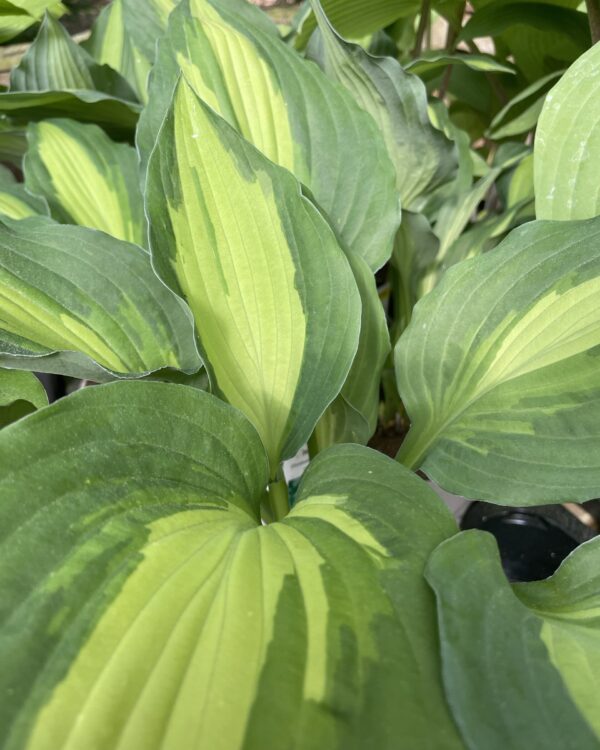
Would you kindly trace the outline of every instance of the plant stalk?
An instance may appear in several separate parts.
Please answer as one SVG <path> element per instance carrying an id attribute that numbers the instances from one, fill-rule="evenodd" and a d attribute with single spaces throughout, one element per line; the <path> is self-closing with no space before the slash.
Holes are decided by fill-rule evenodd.
<path id="1" fill-rule="evenodd" d="M 419 23 L 416 34 L 415 45 L 412 52 L 413 59 L 420 56 L 423 48 L 423 44 L 430 18 L 431 6 L 431 0 L 422 0 Z"/>
<path id="2" fill-rule="evenodd" d="M 280 521 L 287 515 L 290 509 L 289 501 L 288 488 L 287 484 L 284 478 L 282 478 L 270 483 L 268 489 L 268 495 L 266 503 L 269 511 L 270 521 Z"/>
<path id="3" fill-rule="evenodd" d="M 600 39 L 600 0 L 586 0 L 586 6 L 588 17 L 588 21 L 590 28 L 592 44 L 596 44 Z"/>

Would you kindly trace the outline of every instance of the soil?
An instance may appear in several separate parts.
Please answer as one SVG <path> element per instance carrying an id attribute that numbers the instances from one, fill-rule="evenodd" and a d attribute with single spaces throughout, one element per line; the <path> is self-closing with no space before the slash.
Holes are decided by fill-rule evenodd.
<path id="1" fill-rule="evenodd" d="M 368 444 L 368 446 L 394 459 L 408 430 L 404 424 L 400 423 L 390 426 L 385 426 L 380 425 Z"/>

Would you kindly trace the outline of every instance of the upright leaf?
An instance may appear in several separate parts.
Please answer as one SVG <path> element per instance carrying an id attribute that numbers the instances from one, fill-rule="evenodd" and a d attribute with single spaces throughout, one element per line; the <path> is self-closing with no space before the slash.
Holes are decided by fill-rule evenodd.
<path id="1" fill-rule="evenodd" d="M 37 409 L 47 405 L 48 401 L 45 391 L 41 383 L 32 373 L 14 370 L 0 369 L 0 429 Z"/>
<path id="2" fill-rule="evenodd" d="M 494 538 L 481 532 L 465 532 L 442 544 L 433 554 L 427 569 L 427 577 L 437 595 L 445 689 L 454 717 L 468 748 L 492 750 L 541 750 L 547 748 L 563 748 L 573 750 L 595 750 L 600 742 L 599 702 L 600 636 L 598 617 L 600 606 L 600 545 L 597 540 L 590 541 L 571 554 L 552 577 L 544 581 L 510 586 L 503 572 Z M 464 564 L 476 559 L 477 565 Z"/>
<path id="3" fill-rule="evenodd" d="M 461 495 L 506 504 L 533 504 L 595 498 L 600 495 L 600 466 L 596 457 L 600 430 L 600 309 L 596 301 L 600 285 L 600 219 L 577 222 L 533 222 L 513 231 L 493 252 L 449 268 L 436 288 L 416 305 L 411 323 L 396 348 L 396 369 L 400 392 L 413 424 L 398 458 L 411 467 L 420 467 L 444 488 Z"/>
<path id="4" fill-rule="evenodd" d="M 330 23 L 318 0 L 311 0 L 322 37 L 322 63 L 326 73 L 346 88 L 361 107 L 371 115 L 379 127 L 396 171 L 396 184 L 402 200 L 402 206 L 410 209 L 422 194 L 433 189 L 448 179 L 457 166 L 454 144 L 441 132 L 432 126 L 427 113 L 427 94 L 424 84 L 417 76 L 405 72 L 400 64 L 393 57 L 373 57 L 357 44 L 350 44 L 340 37 Z"/>
<path id="5" fill-rule="evenodd" d="M 177 6 L 179 0 L 145 0 L 142 4 L 136 0 L 121 0 L 122 4 L 123 21 L 127 34 L 135 48 L 151 63 L 155 61 L 156 43 L 166 29 L 170 12 Z"/>
<path id="6" fill-rule="evenodd" d="M 448 713 L 440 686 L 434 599 L 422 576 L 430 551 L 456 530 L 449 513 L 422 481 L 387 458 L 355 445 L 333 449 L 312 463 L 302 483 L 298 505 L 283 522 L 262 527 L 258 519 L 259 500 L 268 476 L 265 454 L 255 431 L 240 413 L 208 394 L 171 384 L 118 383 L 82 391 L 6 429 L 0 436 L 0 685 L 5 698 L 0 705 L 0 740 L 5 750 L 73 747 L 258 750 L 280 747 L 413 749 L 458 750 L 462 747 Z"/>
<path id="7" fill-rule="evenodd" d="M 269 161 L 202 102 L 183 79 L 177 87 L 171 107 L 162 128 L 148 169 L 147 202 L 153 262 L 164 281 L 188 301 L 196 322 L 198 336 L 214 389 L 245 413 L 255 425 L 268 452 L 273 477 L 280 459 L 294 455 L 310 434 L 319 416 L 341 389 L 356 351 L 360 326 L 360 300 L 352 272 L 327 223 L 309 201 L 301 195 L 297 181 L 288 172 Z"/>
<path id="8" fill-rule="evenodd" d="M 140 101 L 146 103 L 147 99 L 147 82 L 151 64 L 150 60 L 146 58 L 138 48 L 132 38 L 131 28 L 126 27 L 124 13 L 123 0 L 114 0 L 103 9 L 93 25 L 90 37 L 84 44 L 85 48 L 96 61 L 109 66 L 120 73 L 129 83 Z M 137 29 L 139 25 L 138 18 L 133 27 Z M 147 7 L 147 3 L 143 3 L 142 9 Z"/>
<path id="9" fill-rule="evenodd" d="M 0 112 L 10 116 L 17 122 L 44 119 L 48 117 L 67 116 L 84 121 L 95 121 L 109 131 L 118 135 L 131 135 L 140 110 L 135 95 L 127 82 L 115 71 L 105 65 L 99 65 L 80 47 L 73 41 L 59 22 L 46 15 L 36 39 L 17 66 L 11 71 L 10 91 L 0 94 Z"/>
<path id="10" fill-rule="evenodd" d="M 159 58 L 152 75 L 150 102 L 140 122 L 138 145 L 144 157 L 149 155 L 166 112 L 178 77 L 182 74 L 201 98 L 271 160 L 288 169 L 307 187 L 317 203 L 326 213 L 345 247 L 364 258 L 374 271 L 389 259 L 393 237 L 400 219 L 393 169 L 380 134 L 372 118 L 360 109 L 345 90 L 327 79 L 315 65 L 306 61 L 281 41 L 263 12 L 242 0 L 184 0 L 171 16 L 167 34 L 159 43 Z"/>
<path id="11" fill-rule="evenodd" d="M 198 370 L 200 363 L 193 339 L 193 330 L 188 311 L 154 274 L 148 254 L 142 249 L 93 230 L 55 224 L 49 220 L 29 219 L 7 225 L 0 224 L 0 365 L 62 373 L 97 380 L 105 380 L 118 375 L 141 375 L 167 366 L 191 372 Z"/>
<path id="12" fill-rule="evenodd" d="M 538 218 L 563 220 L 591 218 L 600 214 L 600 186 L 598 178 L 598 164 L 600 160 L 600 82 L 598 74 L 600 63 L 600 45 L 596 44 L 572 65 L 547 96 L 539 121 L 535 139 L 534 160 L 536 211 Z"/>
<path id="13" fill-rule="evenodd" d="M 142 198 L 139 183 L 137 154 L 131 146 L 114 143 L 98 126 L 81 124 L 71 120 L 48 120 L 28 126 L 29 148 L 24 161 L 25 182 L 29 191 L 46 198 L 54 218 L 60 221 L 99 229 L 118 238 L 144 246 L 146 232 Z"/>

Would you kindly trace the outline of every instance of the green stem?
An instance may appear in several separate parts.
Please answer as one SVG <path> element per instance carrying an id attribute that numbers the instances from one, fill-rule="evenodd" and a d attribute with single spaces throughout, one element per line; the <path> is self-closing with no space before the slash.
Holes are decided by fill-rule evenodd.
<path id="1" fill-rule="evenodd" d="M 279 521 L 287 515 L 290 509 L 287 482 L 282 478 L 269 484 L 268 491 L 267 506 L 269 510 L 270 519 L 273 521 Z"/>
<path id="2" fill-rule="evenodd" d="M 596 44 L 600 39 L 600 0 L 586 0 L 586 6 L 592 41 L 592 44 Z"/>
<path id="3" fill-rule="evenodd" d="M 415 46 L 412 52 L 412 57 L 416 58 L 420 56 L 422 51 L 424 41 L 427 28 L 429 24 L 431 4 L 431 0 L 422 0 L 419 23 L 416 34 Z"/>

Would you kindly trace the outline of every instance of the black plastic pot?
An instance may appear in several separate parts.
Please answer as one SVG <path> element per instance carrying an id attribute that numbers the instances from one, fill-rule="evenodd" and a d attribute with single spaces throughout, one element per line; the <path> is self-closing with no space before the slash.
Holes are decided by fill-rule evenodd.
<path id="1" fill-rule="evenodd" d="M 461 529 L 480 529 L 493 533 L 498 545 L 504 570 L 509 580 L 513 582 L 539 580 L 546 578 L 554 573 L 564 558 L 580 544 L 594 537 L 596 533 L 594 529 L 581 522 L 575 515 L 561 505 L 551 505 L 531 507 L 511 507 L 494 505 L 483 502 L 473 502 L 466 511 L 461 521 Z"/>

